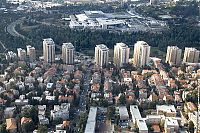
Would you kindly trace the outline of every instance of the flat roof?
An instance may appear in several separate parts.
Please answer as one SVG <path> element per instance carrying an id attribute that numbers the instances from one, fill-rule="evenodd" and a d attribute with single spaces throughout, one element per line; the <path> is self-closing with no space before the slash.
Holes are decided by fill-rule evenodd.
<path id="1" fill-rule="evenodd" d="M 141 119 L 142 118 L 139 110 L 137 105 L 130 105 L 130 110 L 132 117 L 134 116 L 135 119 Z M 133 119 L 134 118 L 132 118 L 132 119 Z"/>
<path id="2" fill-rule="evenodd" d="M 126 107 L 127 106 L 120 106 L 119 109 L 120 118 L 123 117 L 129 117 L 128 111 Z"/>
<path id="3" fill-rule="evenodd" d="M 165 112 L 175 112 L 176 114 L 176 110 L 174 105 L 156 105 L 156 109 L 159 110 L 161 110 Z"/>
<path id="4" fill-rule="evenodd" d="M 90 107 L 90 109 L 87 122 L 85 130 L 85 133 L 94 133 L 95 132 L 96 120 L 97 111 L 97 107 Z"/>
<path id="5" fill-rule="evenodd" d="M 165 121 L 166 125 L 169 126 L 179 126 L 178 121 L 175 119 L 171 118 L 167 118 Z"/>
<path id="6" fill-rule="evenodd" d="M 147 130 L 148 132 L 148 128 L 145 121 L 146 120 L 140 119 L 137 120 L 137 125 L 140 131 L 141 130 Z"/>
<path id="7" fill-rule="evenodd" d="M 95 19 L 97 20 L 99 24 L 108 25 L 112 25 L 123 24 L 126 22 L 124 20 L 110 19 L 100 18 Z"/>

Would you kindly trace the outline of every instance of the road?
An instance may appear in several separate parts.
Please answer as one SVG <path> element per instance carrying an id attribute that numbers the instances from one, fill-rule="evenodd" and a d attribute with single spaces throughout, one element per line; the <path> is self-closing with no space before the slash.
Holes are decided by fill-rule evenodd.
<path id="1" fill-rule="evenodd" d="M 80 117 L 81 113 L 85 113 L 87 110 L 86 111 L 86 106 L 87 102 L 86 104 L 87 93 L 89 89 L 89 85 L 91 77 L 91 73 L 90 73 L 92 68 L 88 68 L 85 73 L 83 77 L 84 78 L 83 89 L 81 92 L 80 97 L 79 104 L 74 113 L 75 116 L 73 122 L 71 130 L 73 127 L 74 131 L 72 132 L 77 132 L 79 131 L 78 126 L 80 119 Z M 86 63 L 84 60 L 84 64 Z"/>
<path id="2" fill-rule="evenodd" d="M 23 18 L 25 17 L 21 18 L 13 22 L 6 27 L 6 30 L 9 34 L 13 36 L 18 37 L 25 39 L 25 36 L 24 36 L 16 31 L 15 29 L 16 25 L 22 23 L 25 18 Z"/>
<path id="3" fill-rule="evenodd" d="M 7 49 L 4 44 L 0 41 L 0 44 L 6 52 Z"/>

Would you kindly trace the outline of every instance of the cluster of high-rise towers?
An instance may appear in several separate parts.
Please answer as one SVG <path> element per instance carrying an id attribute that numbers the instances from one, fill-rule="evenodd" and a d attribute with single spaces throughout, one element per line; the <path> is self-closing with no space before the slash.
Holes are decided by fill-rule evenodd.
<path id="1" fill-rule="evenodd" d="M 135 66 L 140 67 L 147 65 L 148 65 L 149 61 L 150 53 L 150 48 L 151 48 L 146 42 L 142 41 L 137 41 L 134 46 L 134 50 L 133 55 L 132 62 Z M 124 43 L 117 43 L 114 47 L 114 53 L 113 60 L 114 64 L 118 67 L 121 67 L 129 62 L 130 48 Z M 95 46 L 95 61 L 96 65 L 100 67 L 107 66 L 109 61 L 109 49 L 105 44 L 100 44 Z M 180 65 L 182 62 L 182 50 L 180 49 L 176 46 L 168 46 L 167 50 L 166 59 L 166 63 L 168 63 L 171 65 Z M 48 39 L 43 39 L 43 53 L 44 61 L 45 61 L 49 63 L 53 63 L 55 60 L 55 45 L 54 41 L 50 38 L 46 38 Z M 74 64 L 74 55 L 75 49 L 72 43 L 63 43 L 62 48 L 62 59 L 64 63 L 69 64 Z M 199 57 L 199 52 L 197 49 L 193 48 L 187 48 L 186 46 L 184 54 L 183 61 L 183 62 L 196 63 L 198 63 Z"/>

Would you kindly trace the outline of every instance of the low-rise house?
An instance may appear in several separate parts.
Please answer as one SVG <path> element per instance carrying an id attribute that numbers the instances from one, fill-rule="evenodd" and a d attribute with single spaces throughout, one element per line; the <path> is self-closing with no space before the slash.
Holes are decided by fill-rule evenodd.
<path id="1" fill-rule="evenodd" d="M 160 126 L 158 125 L 152 125 L 151 128 L 152 128 L 154 133 L 160 133 L 161 131 Z"/>
<path id="2" fill-rule="evenodd" d="M 174 101 L 174 100 L 173 96 L 169 95 L 164 95 L 163 97 L 163 101 L 167 101 L 166 102 L 170 101 Z"/>
<path id="3" fill-rule="evenodd" d="M 46 98 L 45 99 L 49 102 L 54 102 L 55 100 L 55 96 L 46 96 Z"/>
<path id="4" fill-rule="evenodd" d="M 104 97 L 108 102 L 109 104 L 113 104 L 113 96 L 111 92 L 107 93 L 106 94 L 105 92 Z"/>
<path id="5" fill-rule="evenodd" d="M 96 84 L 92 84 L 91 87 L 91 91 L 94 92 L 99 92 L 100 86 L 100 84 L 98 83 Z"/>
<path id="6" fill-rule="evenodd" d="M 41 115 L 45 115 L 46 109 L 46 105 L 38 105 L 38 114 Z"/>
<path id="7" fill-rule="evenodd" d="M 147 124 L 156 125 L 160 124 L 162 117 L 163 117 L 165 116 L 157 115 L 147 115 L 146 118 L 146 122 Z"/>
<path id="8" fill-rule="evenodd" d="M 150 95 L 148 99 L 149 101 L 153 102 L 158 101 L 158 96 L 154 93 L 150 94 Z"/>
<path id="9" fill-rule="evenodd" d="M 70 119 L 69 118 L 69 114 L 70 104 L 68 103 L 62 103 L 64 104 L 60 104 L 62 105 L 58 107 L 54 105 L 54 110 L 51 110 L 51 116 L 53 120 L 55 120 L 59 118 L 63 119 L 64 120 Z"/>
<path id="10" fill-rule="evenodd" d="M 95 133 L 96 122 L 97 112 L 97 107 L 90 107 L 90 111 L 89 112 L 87 121 L 85 131 L 85 133 Z"/>
<path id="11" fill-rule="evenodd" d="M 169 133 L 178 132 L 179 126 L 179 124 L 177 120 L 172 118 L 166 118 L 165 121 L 164 125 L 165 133 Z"/>
<path id="12" fill-rule="evenodd" d="M 119 112 L 120 120 L 123 121 L 127 121 L 129 118 L 128 110 L 127 110 L 126 106 L 120 106 L 119 108 Z"/>
<path id="13" fill-rule="evenodd" d="M 165 115 L 167 117 L 176 117 L 176 113 L 177 113 L 175 108 L 174 105 L 158 105 L 156 106 L 157 114 L 160 115 Z"/>
<path id="14" fill-rule="evenodd" d="M 52 90 L 54 86 L 54 83 L 47 83 L 46 88 L 48 90 Z"/>
<path id="15" fill-rule="evenodd" d="M 13 118 L 8 118 L 10 119 L 6 119 L 6 130 L 10 132 L 8 133 L 17 133 L 17 129 L 16 120 Z"/>
<path id="16" fill-rule="evenodd" d="M 197 124 L 199 124 L 200 123 L 200 119 L 199 122 L 197 122 L 197 116 L 200 118 L 200 113 L 199 116 L 198 116 L 198 112 L 196 111 L 192 111 L 194 112 L 189 112 L 188 114 L 189 120 L 193 122 L 194 123 L 194 127 L 197 128 Z"/>
<path id="17" fill-rule="evenodd" d="M 0 106 L 4 105 L 6 102 L 7 101 L 1 98 L 0 99 Z"/>
<path id="18" fill-rule="evenodd" d="M 195 104 L 191 102 L 188 102 L 184 104 L 184 111 L 187 112 L 192 112 L 197 110 L 197 108 Z"/>
<path id="19" fill-rule="evenodd" d="M 148 128 L 146 124 L 145 120 L 141 119 L 137 119 L 136 124 L 137 122 L 137 126 L 139 129 L 139 133 L 148 133 Z"/>
<path id="20" fill-rule="evenodd" d="M 10 118 L 14 116 L 16 109 L 16 107 L 6 107 L 4 111 L 4 117 L 6 118 Z"/>
<path id="21" fill-rule="evenodd" d="M 31 118 L 23 117 L 21 119 L 21 125 L 32 122 L 32 119 Z"/>
<path id="22" fill-rule="evenodd" d="M 70 125 L 70 121 L 63 121 L 63 123 L 61 124 L 56 125 L 56 130 L 61 130 L 65 129 Z"/>
<path id="23" fill-rule="evenodd" d="M 25 99 L 25 95 L 20 95 L 19 99 L 16 99 L 15 101 L 15 105 L 21 105 L 19 106 L 28 105 L 29 100 L 27 99 Z"/>
<path id="24" fill-rule="evenodd" d="M 138 119 L 142 119 L 141 114 L 137 105 L 130 105 L 130 111 L 132 118 L 133 123 L 136 124 L 136 122 Z"/>
<path id="25" fill-rule="evenodd" d="M 49 119 L 47 118 L 43 115 L 38 115 L 39 123 L 39 124 L 44 125 L 48 125 L 49 123 Z"/>
<path id="26" fill-rule="evenodd" d="M 58 97 L 58 101 L 62 103 L 63 102 L 73 103 L 75 99 L 74 100 L 74 95 L 70 94 L 71 95 L 67 95 L 63 96 L 65 95 L 61 95 Z"/>
<path id="27" fill-rule="evenodd" d="M 139 98 L 142 99 L 147 99 L 147 90 L 145 89 L 140 89 L 139 92 Z"/>

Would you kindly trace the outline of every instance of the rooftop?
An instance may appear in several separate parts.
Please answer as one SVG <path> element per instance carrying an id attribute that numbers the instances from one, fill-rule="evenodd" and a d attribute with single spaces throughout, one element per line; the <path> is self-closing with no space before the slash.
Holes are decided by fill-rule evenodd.
<path id="1" fill-rule="evenodd" d="M 107 46 L 104 44 L 100 44 L 98 45 L 95 46 L 99 48 L 102 50 L 109 50 Z"/>
<path id="2" fill-rule="evenodd" d="M 132 116 L 136 117 L 135 118 L 135 119 L 139 119 L 142 118 L 139 110 L 137 105 L 132 105 L 131 104 L 130 109 Z"/>
<path id="3" fill-rule="evenodd" d="M 156 105 L 156 109 L 158 110 L 162 110 L 164 112 L 175 112 L 176 114 L 176 110 L 174 105 Z"/>

